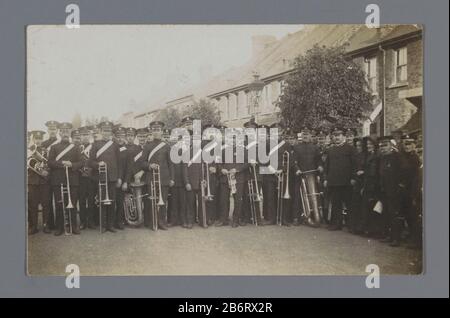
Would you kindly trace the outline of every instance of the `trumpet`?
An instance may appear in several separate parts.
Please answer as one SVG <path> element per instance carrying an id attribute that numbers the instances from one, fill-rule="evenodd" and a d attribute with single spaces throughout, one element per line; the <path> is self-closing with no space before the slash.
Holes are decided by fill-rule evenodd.
<path id="1" fill-rule="evenodd" d="M 65 168 L 66 178 L 66 185 L 65 185 L 61 183 L 60 187 L 61 195 L 61 200 L 63 212 L 64 224 L 64 229 L 65 235 L 70 235 L 73 233 L 72 214 L 72 209 L 74 208 L 73 204 L 71 200 L 71 194 L 70 187 L 69 174 L 68 169 L 70 168 L 66 166 Z M 68 198 L 67 201 L 67 205 L 66 205 L 64 197 L 66 194 Z"/>
<path id="2" fill-rule="evenodd" d="M 156 168 L 150 170 L 152 174 L 152 179 L 150 183 L 150 195 L 149 197 L 151 201 L 152 205 L 152 227 L 154 231 L 158 230 L 158 221 L 159 211 L 161 207 L 165 205 L 162 195 L 161 180 L 160 166 L 156 164 Z"/>
<path id="3" fill-rule="evenodd" d="M 99 164 L 98 169 L 99 176 L 98 189 L 98 194 L 99 216 L 99 223 L 100 233 L 104 232 L 103 231 L 102 206 L 105 205 L 111 205 L 113 201 L 109 198 L 108 183 L 108 173 L 107 164 L 103 162 L 103 163 Z M 102 190 L 106 193 L 104 198 L 103 199 Z"/>

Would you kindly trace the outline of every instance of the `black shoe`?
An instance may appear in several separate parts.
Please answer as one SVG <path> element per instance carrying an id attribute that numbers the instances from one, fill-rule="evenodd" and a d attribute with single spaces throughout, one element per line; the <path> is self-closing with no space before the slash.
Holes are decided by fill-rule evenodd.
<path id="1" fill-rule="evenodd" d="M 102 227 L 101 232 L 102 234 L 106 232 L 108 230 L 104 227 Z"/>
<path id="2" fill-rule="evenodd" d="M 84 224 L 86 223 L 81 223 L 80 226 L 80 230 L 83 230 L 87 228 L 88 227 Z"/>
<path id="3" fill-rule="evenodd" d="M 89 223 L 88 226 L 89 229 L 96 229 L 96 228 L 95 224 L 91 223 Z"/>
<path id="4" fill-rule="evenodd" d="M 125 228 L 123 223 L 119 223 L 115 228 L 119 230 L 124 230 Z"/>
<path id="5" fill-rule="evenodd" d="M 116 233 L 116 230 L 112 227 L 108 227 L 107 230 L 108 231 L 112 233 Z"/>
<path id="6" fill-rule="evenodd" d="M 216 223 L 215 226 L 217 227 L 221 227 L 225 225 L 223 222 L 220 221 Z"/>
<path id="7" fill-rule="evenodd" d="M 53 234 L 56 236 L 61 236 L 63 233 L 63 231 L 59 230 L 58 230 Z"/>
<path id="8" fill-rule="evenodd" d="M 398 240 L 394 240 L 388 245 L 392 247 L 396 247 L 400 246 L 400 242 Z"/>
<path id="9" fill-rule="evenodd" d="M 245 221 L 240 221 L 239 224 L 239 226 L 246 226 L 247 224 L 247 222 Z"/>
<path id="10" fill-rule="evenodd" d="M 389 237 L 385 237 L 379 240 L 381 241 L 379 242 L 384 243 L 391 243 L 392 241 L 393 240 Z"/>
<path id="11" fill-rule="evenodd" d="M 49 227 L 45 226 L 43 230 L 44 233 L 49 234 L 52 232 Z"/>
<path id="12" fill-rule="evenodd" d="M 193 228 L 193 224 L 189 223 L 187 224 L 186 225 L 187 230 L 188 229 L 192 229 Z"/>
<path id="13" fill-rule="evenodd" d="M 168 230 L 168 227 L 165 225 L 158 225 L 158 229 L 164 230 Z"/>
<path id="14" fill-rule="evenodd" d="M 76 235 L 80 235 L 81 234 L 79 230 L 78 229 L 74 229 L 73 231 L 72 229 L 72 234 Z"/>
<path id="15" fill-rule="evenodd" d="M 330 231 L 336 231 L 341 230 L 341 227 L 337 225 L 330 225 L 327 229 Z"/>
<path id="16" fill-rule="evenodd" d="M 237 228 L 239 225 L 239 223 L 235 222 L 233 222 L 232 225 L 233 228 Z"/>

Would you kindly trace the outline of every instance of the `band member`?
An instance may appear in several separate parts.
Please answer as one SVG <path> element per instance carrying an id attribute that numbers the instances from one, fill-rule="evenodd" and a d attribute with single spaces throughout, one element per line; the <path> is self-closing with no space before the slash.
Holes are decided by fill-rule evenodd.
<path id="1" fill-rule="evenodd" d="M 354 138 L 355 139 L 357 135 L 357 133 L 356 129 L 352 128 L 347 128 L 345 133 L 346 143 L 350 145 L 351 146 L 355 146 Z"/>
<path id="2" fill-rule="evenodd" d="M 200 189 L 202 178 L 201 179 L 202 172 L 201 153 L 202 151 L 201 146 L 194 154 L 194 149 L 193 142 L 190 142 L 189 152 L 190 150 L 190 159 L 188 163 L 183 163 L 183 176 L 186 192 L 186 206 L 185 213 L 182 213 L 183 226 L 189 229 L 191 229 L 195 220 L 198 219 L 200 225 L 207 221 L 202 218 L 202 200 L 201 189 Z M 192 131 L 190 131 L 191 138 L 192 140 Z M 199 160 L 199 163 L 194 161 Z"/>
<path id="3" fill-rule="evenodd" d="M 363 139 L 359 138 L 353 138 L 353 142 L 355 150 L 355 174 L 353 178 L 355 181 L 352 188 L 352 194 L 351 205 L 349 208 L 349 219 L 348 226 L 349 232 L 357 234 L 361 234 L 361 229 L 360 229 L 362 214 L 361 216 L 362 202 L 362 198 L 361 193 L 363 185 L 364 166 L 367 154 L 365 145 Z"/>
<path id="4" fill-rule="evenodd" d="M 46 234 L 51 232 L 48 224 L 49 212 L 49 194 L 48 179 L 49 173 L 47 168 L 46 170 L 46 161 L 47 159 L 44 155 L 45 149 L 42 145 L 44 133 L 46 132 L 37 130 L 30 133 L 35 143 L 30 151 L 32 153 L 29 157 L 30 163 L 34 160 L 36 160 L 32 168 L 27 169 L 28 176 L 27 180 L 28 186 L 28 219 L 29 225 L 28 230 L 28 234 L 32 235 L 38 232 L 38 205 L 41 203 L 43 215 L 43 222 L 44 226 L 43 230 Z M 44 168 L 38 171 L 37 166 Z"/>
<path id="5" fill-rule="evenodd" d="M 174 186 L 170 188 L 169 210 L 169 214 L 168 218 L 170 227 L 175 226 L 181 225 L 185 228 L 188 228 L 188 225 L 185 196 L 186 196 L 185 181 L 183 177 L 183 168 L 184 166 L 182 162 L 178 163 L 173 163 L 174 179 Z M 183 136 L 179 136 L 179 141 L 184 143 L 181 151 L 189 151 L 189 139 L 183 141 Z"/>
<path id="6" fill-rule="evenodd" d="M 283 156 L 287 150 L 290 154 L 291 147 L 282 139 L 283 129 L 281 125 L 277 123 L 270 125 L 269 137 L 276 146 L 269 150 L 269 157 L 273 156 L 277 156 L 278 165 L 274 167 L 269 164 L 267 173 L 263 175 L 263 185 L 265 189 L 264 194 L 264 206 L 265 214 L 269 223 L 273 225 L 277 224 L 277 208 L 279 200 L 278 196 L 281 195 L 281 199 L 285 204 L 287 200 L 282 198 L 283 196 L 283 189 L 278 190 L 279 179 L 282 173 L 286 175 L 287 171 L 291 171 L 293 164 L 293 160 L 290 160 L 289 166 L 285 167 L 283 165 Z M 284 211 L 284 207 L 279 213 L 283 213 L 280 220 L 282 225 L 288 225 Z M 278 129 L 278 133 L 274 134 L 272 129 Z M 286 177 L 284 177 L 285 181 Z M 283 183 L 284 187 L 285 183 Z"/>
<path id="7" fill-rule="evenodd" d="M 380 215 L 373 211 L 376 204 L 380 198 L 379 191 L 379 155 L 377 149 L 377 143 L 373 138 L 367 137 L 366 142 L 367 154 L 365 158 L 363 169 L 364 173 L 362 175 L 363 180 L 362 187 L 362 211 L 361 226 L 360 228 L 362 233 L 370 237 L 377 237 L 380 233 Z"/>
<path id="8" fill-rule="evenodd" d="M 62 123 L 58 126 L 60 134 L 61 141 L 57 144 L 51 147 L 48 161 L 51 172 L 51 183 L 55 197 L 56 215 L 56 230 L 55 235 L 58 236 L 64 232 L 64 223 L 63 204 L 67 205 L 69 201 L 73 202 L 74 206 L 70 213 L 71 217 L 72 229 L 72 234 L 80 234 L 76 216 L 77 214 L 76 203 L 78 199 L 79 171 L 82 165 L 81 155 L 79 149 L 70 140 L 72 125 L 69 123 Z M 62 193 L 62 185 L 67 189 L 67 196 Z M 68 175 L 69 180 L 66 179 Z"/>
<path id="9" fill-rule="evenodd" d="M 47 130 L 48 139 L 47 139 L 42 142 L 42 146 L 45 150 L 46 155 L 48 156 L 51 147 L 59 142 L 58 135 L 58 127 L 59 123 L 57 121 L 51 120 L 45 123 Z M 53 189 L 50 184 L 50 174 L 49 176 L 49 182 L 46 186 L 44 183 L 41 187 L 47 187 L 47 192 L 49 193 L 48 204 L 49 209 L 48 216 L 48 229 L 55 229 L 55 221 L 54 200 L 54 196 Z M 51 175 L 51 170 L 50 173 Z"/>
<path id="10" fill-rule="evenodd" d="M 173 166 L 170 157 L 170 148 L 168 144 L 162 140 L 162 130 L 164 126 L 164 123 L 159 121 L 150 122 L 150 128 L 153 140 L 146 145 L 144 149 L 141 161 L 141 167 L 144 171 L 148 171 L 147 178 L 147 183 L 150 193 L 150 187 L 153 177 L 153 173 L 159 171 L 159 177 L 162 200 L 164 204 L 159 207 L 158 220 L 153 220 L 154 222 L 158 222 L 158 229 L 167 230 L 167 209 L 168 188 L 175 185 Z"/>
<path id="11" fill-rule="evenodd" d="M 217 165 L 218 180 L 217 191 L 218 189 L 217 202 L 217 208 L 219 216 L 215 226 L 226 226 L 229 224 L 230 202 L 230 186 L 228 176 L 228 171 L 225 167 L 224 160 L 225 162 L 225 150 L 229 147 L 233 147 L 233 141 L 226 139 L 225 132 L 227 128 L 224 124 L 220 128 L 222 136 L 222 146 L 221 144 L 222 159 L 221 163 Z"/>
<path id="12" fill-rule="evenodd" d="M 127 146 L 128 162 L 126 166 L 126 176 L 122 186 L 122 191 L 127 192 L 131 191 L 132 186 L 140 183 L 145 180 L 145 172 L 141 169 L 140 165 L 140 161 L 142 157 L 144 148 L 146 144 L 147 140 L 148 130 L 147 128 L 141 128 L 137 129 L 131 128 L 127 128 L 127 136 L 128 142 Z M 149 227 L 150 225 L 150 205 L 148 200 L 144 200 L 144 226 Z M 148 194 L 146 186 L 144 187 L 142 195 Z M 137 135 L 138 145 L 133 142 Z"/>
<path id="13" fill-rule="evenodd" d="M 219 189 L 218 191 L 219 167 L 220 162 L 217 157 L 213 162 L 208 164 L 208 174 L 209 184 L 205 184 L 209 190 L 212 197 L 206 201 L 207 215 L 207 222 L 209 226 L 213 225 L 216 221 L 218 222 L 220 218 L 220 215 L 218 207 L 218 199 Z M 213 124 L 206 124 L 203 129 L 205 138 L 203 141 L 202 146 L 204 153 L 209 153 L 212 155 L 214 149 L 217 145 L 221 146 L 221 140 L 215 135 L 215 131 L 211 129 L 220 129 L 220 127 Z M 206 172 L 206 164 L 205 166 L 205 174 Z"/>
<path id="14" fill-rule="evenodd" d="M 119 177 L 123 182 L 117 189 L 116 198 L 116 208 L 115 223 L 114 225 L 116 229 L 123 230 L 125 225 L 124 202 L 125 191 L 122 190 L 123 184 L 126 180 L 127 167 L 128 161 L 128 152 L 126 136 L 126 130 L 124 127 L 118 126 L 114 129 L 115 141 L 119 148 L 119 162 L 121 174 Z"/>
<path id="15" fill-rule="evenodd" d="M 324 170 L 324 186 L 328 188 L 331 204 L 331 223 L 328 229 L 331 230 L 340 230 L 342 226 L 343 216 L 343 211 L 344 207 L 348 208 L 351 202 L 352 186 L 355 182 L 353 178 L 355 171 L 355 151 L 353 146 L 347 144 L 342 129 L 336 127 L 333 131 L 333 145 L 328 150 Z"/>
<path id="16" fill-rule="evenodd" d="M 415 203 L 419 201 L 418 196 L 420 195 L 418 181 L 419 178 L 420 160 L 415 150 L 416 147 L 415 140 L 408 135 L 402 137 L 403 151 L 400 155 L 402 171 L 402 182 L 405 186 L 401 204 L 402 204 L 402 213 L 406 218 L 409 230 L 410 230 L 410 242 L 414 242 L 416 243 L 420 241 L 418 233 L 418 224 L 420 223 L 418 211 L 420 210 Z"/>
<path id="17" fill-rule="evenodd" d="M 300 192 L 301 177 L 302 172 L 317 170 L 318 173 L 323 173 L 323 167 L 321 157 L 320 148 L 315 144 L 312 141 L 311 131 L 306 126 L 301 130 L 302 142 L 295 145 L 293 150 L 294 154 L 292 159 L 294 160 L 295 178 L 291 178 L 295 180 L 294 191 L 295 195 L 293 195 L 294 201 L 294 206 L 297 208 L 296 211 L 301 211 L 300 207 L 303 206 L 301 201 Z M 309 193 L 314 192 L 314 185 L 317 184 L 316 178 L 318 174 L 312 173 L 306 176 L 307 180 L 306 184 Z M 294 214 L 294 224 L 298 224 L 301 216 L 297 214 Z"/>
<path id="18" fill-rule="evenodd" d="M 99 181 L 105 182 L 107 177 L 107 186 L 109 199 L 112 200 L 113 204 L 106 204 L 99 202 L 102 206 L 102 219 L 98 221 L 102 222 L 102 231 L 116 232 L 114 228 L 113 228 L 115 220 L 114 221 L 115 213 L 114 204 L 116 200 L 116 188 L 122 186 L 122 174 L 120 162 L 119 163 L 120 153 L 119 146 L 112 141 L 112 133 L 113 123 L 106 121 L 99 124 L 102 136 L 102 140 L 95 142 L 90 152 L 89 164 L 92 169 L 93 167 L 93 174 L 95 177 L 98 186 Z M 106 163 L 106 171 L 105 175 L 99 176 L 99 165 L 104 167 Z M 107 188 L 103 186 L 101 195 L 97 194 L 98 198 L 105 199 L 107 194 L 102 192 Z"/>
<path id="19" fill-rule="evenodd" d="M 81 144 L 80 132 L 79 129 L 73 129 L 71 133 L 72 143 L 77 147 L 79 147 Z"/>
<path id="20" fill-rule="evenodd" d="M 404 218 L 401 213 L 401 200 L 404 186 L 401 182 L 401 163 L 399 153 L 393 149 L 393 143 L 395 143 L 392 136 L 384 136 L 379 138 L 379 144 L 381 156 L 380 161 L 380 195 L 383 205 L 382 217 L 383 217 L 384 238 L 381 242 L 390 243 L 390 246 L 399 246 L 400 242 L 400 237 L 403 226 Z"/>
<path id="21" fill-rule="evenodd" d="M 92 169 L 89 165 L 88 162 L 92 145 L 90 142 L 91 135 L 89 127 L 80 127 L 80 143 L 81 141 L 80 149 L 82 161 L 82 166 L 80 170 L 79 202 L 80 208 L 80 222 L 81 220 L 80 228 L 84 229 L 87 227 L 91 229 L 95 229 L 95 220 L 94 216 L 95 202 L 96 183 L 92 173 Z"/>

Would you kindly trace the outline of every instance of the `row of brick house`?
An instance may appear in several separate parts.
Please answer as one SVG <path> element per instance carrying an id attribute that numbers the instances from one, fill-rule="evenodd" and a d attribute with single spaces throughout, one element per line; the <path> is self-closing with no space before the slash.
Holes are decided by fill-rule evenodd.
<path id="1" fill-rule="evenodd" d="M 184 110 L 200 99 L 207 99 L 216 105 L 220 112 L 222 122 L 231 127 L 240 126 L 254 114 L 248 87 L 255 72 L 259 74 L 260 78 L 265 84 L 261 94 L 258 110 L 258 122 L 268 124 L 278 121 L 278 109 L 276 104 L 283 90 L 283 83 L 289 73 L 293 71 L 293 62 L 296 56 L 304 53 L 315 44 L 327 46 L 346 44 L 346 54 L 365 69 L 368 82 L 374 98 L 373 110 L 369 117 L 361 124 L 360 131 L 363 135 L 383 135 L 402 128 L 411 134 L 421 130 L 423 72 L 422 43 L 422 27 L 414 25 L 385 25 L 379 28 L 370 29 L 363 25 L 308 25 L 299 31 L 277 40 L 270 36 L 257 36 L 253 38 L 253 55 L 250 61 L 238 68 L 234 68 L 199 85 L 158 107 L 139 113 L 130 112 L 123 114 L 118 121 L 124 125 L 138 127 L 143 127 L 156 117 L 159 111 L 165 107 L 173 107 Z"/>

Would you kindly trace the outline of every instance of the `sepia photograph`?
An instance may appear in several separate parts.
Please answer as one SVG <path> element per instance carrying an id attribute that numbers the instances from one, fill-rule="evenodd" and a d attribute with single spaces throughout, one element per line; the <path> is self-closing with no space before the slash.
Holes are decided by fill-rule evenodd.
<path id="1" fill-rule="evenodd" d="M 423 187 L 423 26 L 419 24 L 381 24 L 376 27 L 360 24 L 87 24 L 72 29 L 63 24 L 26 26 L 26 191 L 27 209 L 21 211 L 26 229 L 26 274 L 30 276 L 65 276 L 67 265 L 76 264 L 81 276 L 194 276 L 367 275 L 367 268 L 378 268 L 380 275 L 420 275 L 424 274 Z"/>

